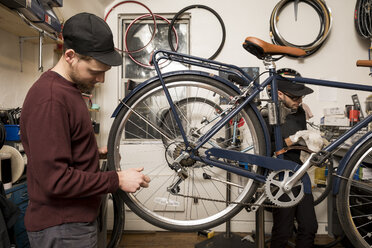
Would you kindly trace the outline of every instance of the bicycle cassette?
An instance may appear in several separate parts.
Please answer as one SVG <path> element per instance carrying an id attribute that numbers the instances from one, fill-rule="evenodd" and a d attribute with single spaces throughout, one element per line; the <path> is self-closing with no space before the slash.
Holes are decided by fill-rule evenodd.
<path id="1" fill-rule="evenodd" d="M 274 204 L 280 207 L 291 207 L 297 205 L 302 199 L 304 195 L 303 190 L 304 186 L 301 180 L 296 183 L 289 192 L 285 192 L 283 188 L 285 183 L 295 172 L 288 170 L 281 170 L 279 171 L 273 171 L 269 173 L 266 179 L 265 188 L 266 195 L 269 200 Z"/>

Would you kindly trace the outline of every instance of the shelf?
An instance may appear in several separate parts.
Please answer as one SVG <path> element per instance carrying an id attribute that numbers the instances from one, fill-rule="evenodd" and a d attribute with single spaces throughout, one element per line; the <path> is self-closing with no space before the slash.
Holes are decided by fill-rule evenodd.
<path id="1" fill-rule="evenodd" d="M 34 29 L 26 23 L 25 22 L 18 14 L 15 10 L 12 10 L 1 4 L 0 5 L 0 29 L 4 30 L 17 36 L 22 37 L 37 37 L 39 36 L 39 32 L 35 29 Z M 63 42 L 60 40 L 54 40 L 49 37 L 45 35 L 44 38 L 44 43 L 56 43 L 60 44 Z M 31 41 L 38 44 L 39 40 L 37 39 L 31 40 Z"/>

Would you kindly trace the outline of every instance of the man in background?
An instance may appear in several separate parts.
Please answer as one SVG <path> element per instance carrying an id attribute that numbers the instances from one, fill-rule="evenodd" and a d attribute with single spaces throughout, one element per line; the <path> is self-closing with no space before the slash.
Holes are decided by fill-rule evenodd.
<path id="1" fill-rule="evenodd" d="M 273 224 L 271 242 L 271 248 L 283 248 L 287 247 L 288 240 L 293 236 L 294 219 L 296 219 L 298 224 L 298 228 L 296 236 L 296 247 L 301 248 L 308 248 L 313 247 L 314 241 L 318 226 L 314 206 L 314 200 L 312 194 L 305 194 L 304 197 L 298 205 L 288 208 L 273 208 Z M 302 106 L 302 98 L 314 91 L 302 84 L 295 83 L 288 80 L 278 80 L 278 99 L 282 102 L 289 113 L 286 117 L 284 122 L 281 127 L 283 142 L 287 147 L 293 145 L 291 138 L 297 133 L 307 129 L 306 120 L 306 114 Z M 282 155 L 284 159 L 293 161 L 299 164 L 303 164 L 300 159 L 301 150 L 289 150 Z M 270 125 L 269 130 L 273 133 Z"/>

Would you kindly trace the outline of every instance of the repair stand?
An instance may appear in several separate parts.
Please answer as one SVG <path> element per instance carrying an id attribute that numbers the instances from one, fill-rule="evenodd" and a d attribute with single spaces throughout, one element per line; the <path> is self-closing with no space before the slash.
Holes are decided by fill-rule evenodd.
<path id="1" fill-rule="evenodd" d="M 234 248 L 265 248 L 265 242 L 264 219 L 264 208 L 260 207 L 256 212 L 256 230 L 255 235 L 254 242 L 248 240 L 254 238 L 244 238 L 240 236 L 230 232 L 230 220 L 226 222 L 226 232 L 222 234 L 217 235 L 213 237 L 203 241 L 195 245 L 195 248 L 227 248 L 225 247 Z"/>

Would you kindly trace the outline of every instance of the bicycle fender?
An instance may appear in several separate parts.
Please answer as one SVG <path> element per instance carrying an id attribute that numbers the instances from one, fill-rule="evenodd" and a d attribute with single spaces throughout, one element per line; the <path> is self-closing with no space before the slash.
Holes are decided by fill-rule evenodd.
<path id="1" fill-rule="evenodd" d="M 370 139 L 372 139 L 372 132 L 369 132 L 366 134 L 355 143 L 353 145 L 341 160 L 337 169 L 337 175 L 342 176 L 346 168 L 346 166 L 350 160 L 351 158 L 360 147 L 366 142 Z M 333 194 L 335 195 L 338 193 L 340 185 L 342 179 L 341 178 L 336 176 L 333 183 Z"/>
<path id="2" fill-rule="evenodd" d="M 199 75 L 211 78 L 221 82 L 226 85 L 228 86 L 238 93 L 240 93 L 240 92 L 239 88 L 227 80 L 217 76 L 217 75 L 212 74 L 201 71 L 191 70 L 183 70 L 181 71 L 174 71 L 162 74 L 162 77 L 165 79 L 172 76 L 179 75 L 187 75 L 185 74 L 194 75 Z M 121 100 L 119 104 L 114 111 L 111 117 L 113 118 L 117 116 L 118 113 L 127 101 L 136 93 L 148 85 L 158 80 L 159 79 L 158 75 L 143 82 L 137 86 L 125 97 Z"/>

